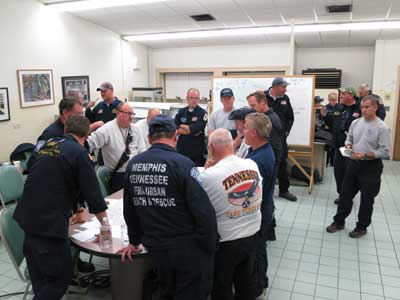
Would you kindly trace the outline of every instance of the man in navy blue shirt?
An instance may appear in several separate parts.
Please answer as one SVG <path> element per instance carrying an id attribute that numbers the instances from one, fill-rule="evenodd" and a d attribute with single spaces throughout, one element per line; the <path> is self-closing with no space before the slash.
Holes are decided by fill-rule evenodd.
<path id="1" fill-rule="evenodd" d="M 167 116 L 160 115 L 155 117 L 149 124 L 149 140 L 152 145 L 149 150 L 137 155 L 130 161 L 126 170 L 124 196 L 124 216 L 128 229 L 129 245 L 121 250 L 123 261 L 126 257 L 131 258 L 133 254 L 141 251 L 141 243 L 151 252 L 157 270 L 161 291 L 160 299 L 191 300 L 206 300 L 211 288 L 214 258 L 217 242 L 217 225 L 215 211 L 206 193 L 200 184 L 200 174 L 194 163 L 188 158 L 176 152 L 176 129 L 173 119 Z"/>
<path id="2" fill-rule="evenodd" d="M 118 98 L 114 96 L 114 90 L 113 85 L 109 82 L 103 82 L 97 89 L 98 93 L 100 91 L 103 100 L 95 106 L 96 101 L 90 101 L 87 106 L 85 113 L 85 116 L 93 123 L 98 121 L 102 121 L 106 123 L 112 120 L 116 117 L 117 107 L 121 102 Z M 95 107 L 92 109 L 93 105 Z"/>
<path id="3" fill-rule="evenodd" d="M 273 181 L 275 165 L 275 156 L 272 148 L 269 143 L 269 139 L 272 127 L 271 121 L 265 114 L 259 113 L 252 113 L 246 116 L 244 134 L 246 143 L 251 146 L 246 158 L 252 159 L 256 163 L 263 178 L 262 186 L 263 188 L 261 210 L 262 216 L 261 227 L 257 235 L 256 263 L 257 271 L 257 283 L 258 295 L 264 296 L 268 285 L 268 278 L 266 274 L 268 266 L 266 247 L 266 242 L 268 238 L 268 234 L 272 225 L 273 214 L 274 206 L 272 194 L 273 190 Z"/>

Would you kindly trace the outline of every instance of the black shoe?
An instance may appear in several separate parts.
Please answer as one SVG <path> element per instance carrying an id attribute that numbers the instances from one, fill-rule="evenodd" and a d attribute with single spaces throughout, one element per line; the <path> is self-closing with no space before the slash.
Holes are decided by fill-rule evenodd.
<path id="1" fill-rule="evenodd" d="M 340 197 L 339 197 L 334 200 L 334 204 L 338 205 L 340 201 Z"/>
<path id="2" fill-rule="evenodd" d="M 359 228 L 357 226 L 354 230 L 349 233 L 349 236 L 353 238 L 359 238 L 366 234 L 367 234 L 367 229 Z"/>
<path id="3" fill-rule="evenodd" d="M 95 271 L 95 268 L 93 264 L 88 262 L 86 262 L 82 261 L 79 257 L 77 264 L 78 271 L 81 273 L 91 273 Z"/>
<path id="4" fill-rule="evenodd" d="M 276 239 L 275 229 L 273 227 L 268 233 L 268 235 L 267 240 L 270 241 L 275 241 Z"/>
<path id="5" fill-rule="evenodd" d="M 326 229 L 326 231 L 329 233 L 334 233 L 340 230 L 343 230 L 345 226 L 343 225 L 345 224 L 342 225 L 335 222 L 331 223 Z"/>
<path id="6" fill-rule="evenodd" d="M 297 201 L 297 197 L 289 192 L 288 190 L 287 192 L 283 193 L 280 192 L 279 195 L 279 197 L 286 199 L 290 201 Z"/>

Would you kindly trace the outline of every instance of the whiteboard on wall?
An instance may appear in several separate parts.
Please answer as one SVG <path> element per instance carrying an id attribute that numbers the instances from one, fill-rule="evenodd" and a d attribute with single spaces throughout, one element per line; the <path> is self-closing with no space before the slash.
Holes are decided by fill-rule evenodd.
<path id="1" fill-rule="evenodd" d="M 294 123 L 287 141 L 289 145 L 298 146 L 312 146 L 313 118 L 314 117 L 313 110 L 314 76 L 289 76 L 284 78 L 289 82 L 286 93 L 289 97 L 294 113 Z M 239 108 L 248 105 L 246 97 L 251 93 L 258 90 L 267 90 L 271 85 L 274 77 L 244 77 L 240 78 L 236 77 L 214 77 L 213 84 L 213 100 L 212 107 L 214 111 L 223 107 L 220 101 L 220 91 L 224 88 L 231 88 L 235 96 L 235 108 Z"/>

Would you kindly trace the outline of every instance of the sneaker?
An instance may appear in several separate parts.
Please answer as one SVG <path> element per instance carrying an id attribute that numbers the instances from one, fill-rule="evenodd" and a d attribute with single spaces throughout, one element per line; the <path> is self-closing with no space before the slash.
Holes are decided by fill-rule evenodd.
<path id="1" fill-rule="evenodd" d="M 326 231 L 329 233 L 334 233 L 340 230 L 343 230 L 345 226 L 343 225 L 345 224 L 342 225 L 335 222 L 331 223 L 326 229 Z"/>
<path id="2" fill-rule="evenodd" d="M 357 238 L 361 237 L 366 234 L 367 234 L 367 229 L 360 228 L 356 227 L 354 230 L 349 233 L 349 236 L 353 238 Z"/>
<path id="3" fill-rule="evenodd" d="M 339 197 L 334 200 L 334 204 L 338 205 L 340 201 L 340 198 Z"/>
<path id="4" fill-rule="evenodd" d="M 289 192 L 288 190 L 287 192 L 281 193 L 280 191 L 279 196 L 280 197 L 286 199 L 290 201 L 297 201 L 297 197 Z"/>
<path id="5" fill-rule="evenodd" d="M 79 257 L 79 259 L 77 263 L 77 267 L 79 272 L 82 273 L 91 273 L 95 271 L 95 268 L 93 264 L 91 263 L 82 261 Z"/>

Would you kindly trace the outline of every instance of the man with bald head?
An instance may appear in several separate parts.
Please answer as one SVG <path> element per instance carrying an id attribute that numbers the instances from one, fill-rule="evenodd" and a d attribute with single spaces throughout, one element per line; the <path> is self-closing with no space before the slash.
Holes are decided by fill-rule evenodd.
<path id="1" fill-rule="evenodd" d="M 147 118 L 140 120 L 135 123 L 135 126 L 139 128 L 141 132 L 143 138 L 146 145 L 146 149 L 148 149 L 150 147 L 150 143 L 148 138 L 149 132 L 149 126 L 150 122 L 155 118 L 153 117 L 160 115 L 161 113 L 159 109 L 157 108 L 150 108 L 148 111 Z"/>
<path id="2" fill-rule="evenodd" d="M 255 264 L 256 254 L 256 233 L 260 230 L 261 218 L 260 210 L 262 197 L 262 179 L 256 163 L 249 159 L 242 159 L 234 154 L 232 135 L 228 130 L 222 128 L 214 130 L 209 137 L 209 148 L 216 164 L 202 172 L 202 184 L 216 212 L 219 236 L 221 237 L 215 261 L 214 284 L 212 294 L 212 299 L 232 299 L 253 300 L 257 297 Z M 232 287 L 234 285 L 234 294 Z"/>
<path id="3" fill-rule="evenodd" d="M 111 193 L 115 192 L 119 190 L 123 187 L 123 180 L 126 167 L 129 160 L 135 155 L 144 151 L 146 147 L 143 137 L 139 128 L 135 127 L 132 121 L 134 115 L 133 108 L 127 103 L 122 103 L 117 106 L 116 119 L 109 122 L 89 136 L 88 141 L 91 151 L 101 149 L 105 166 L 111 175 Z"/>

